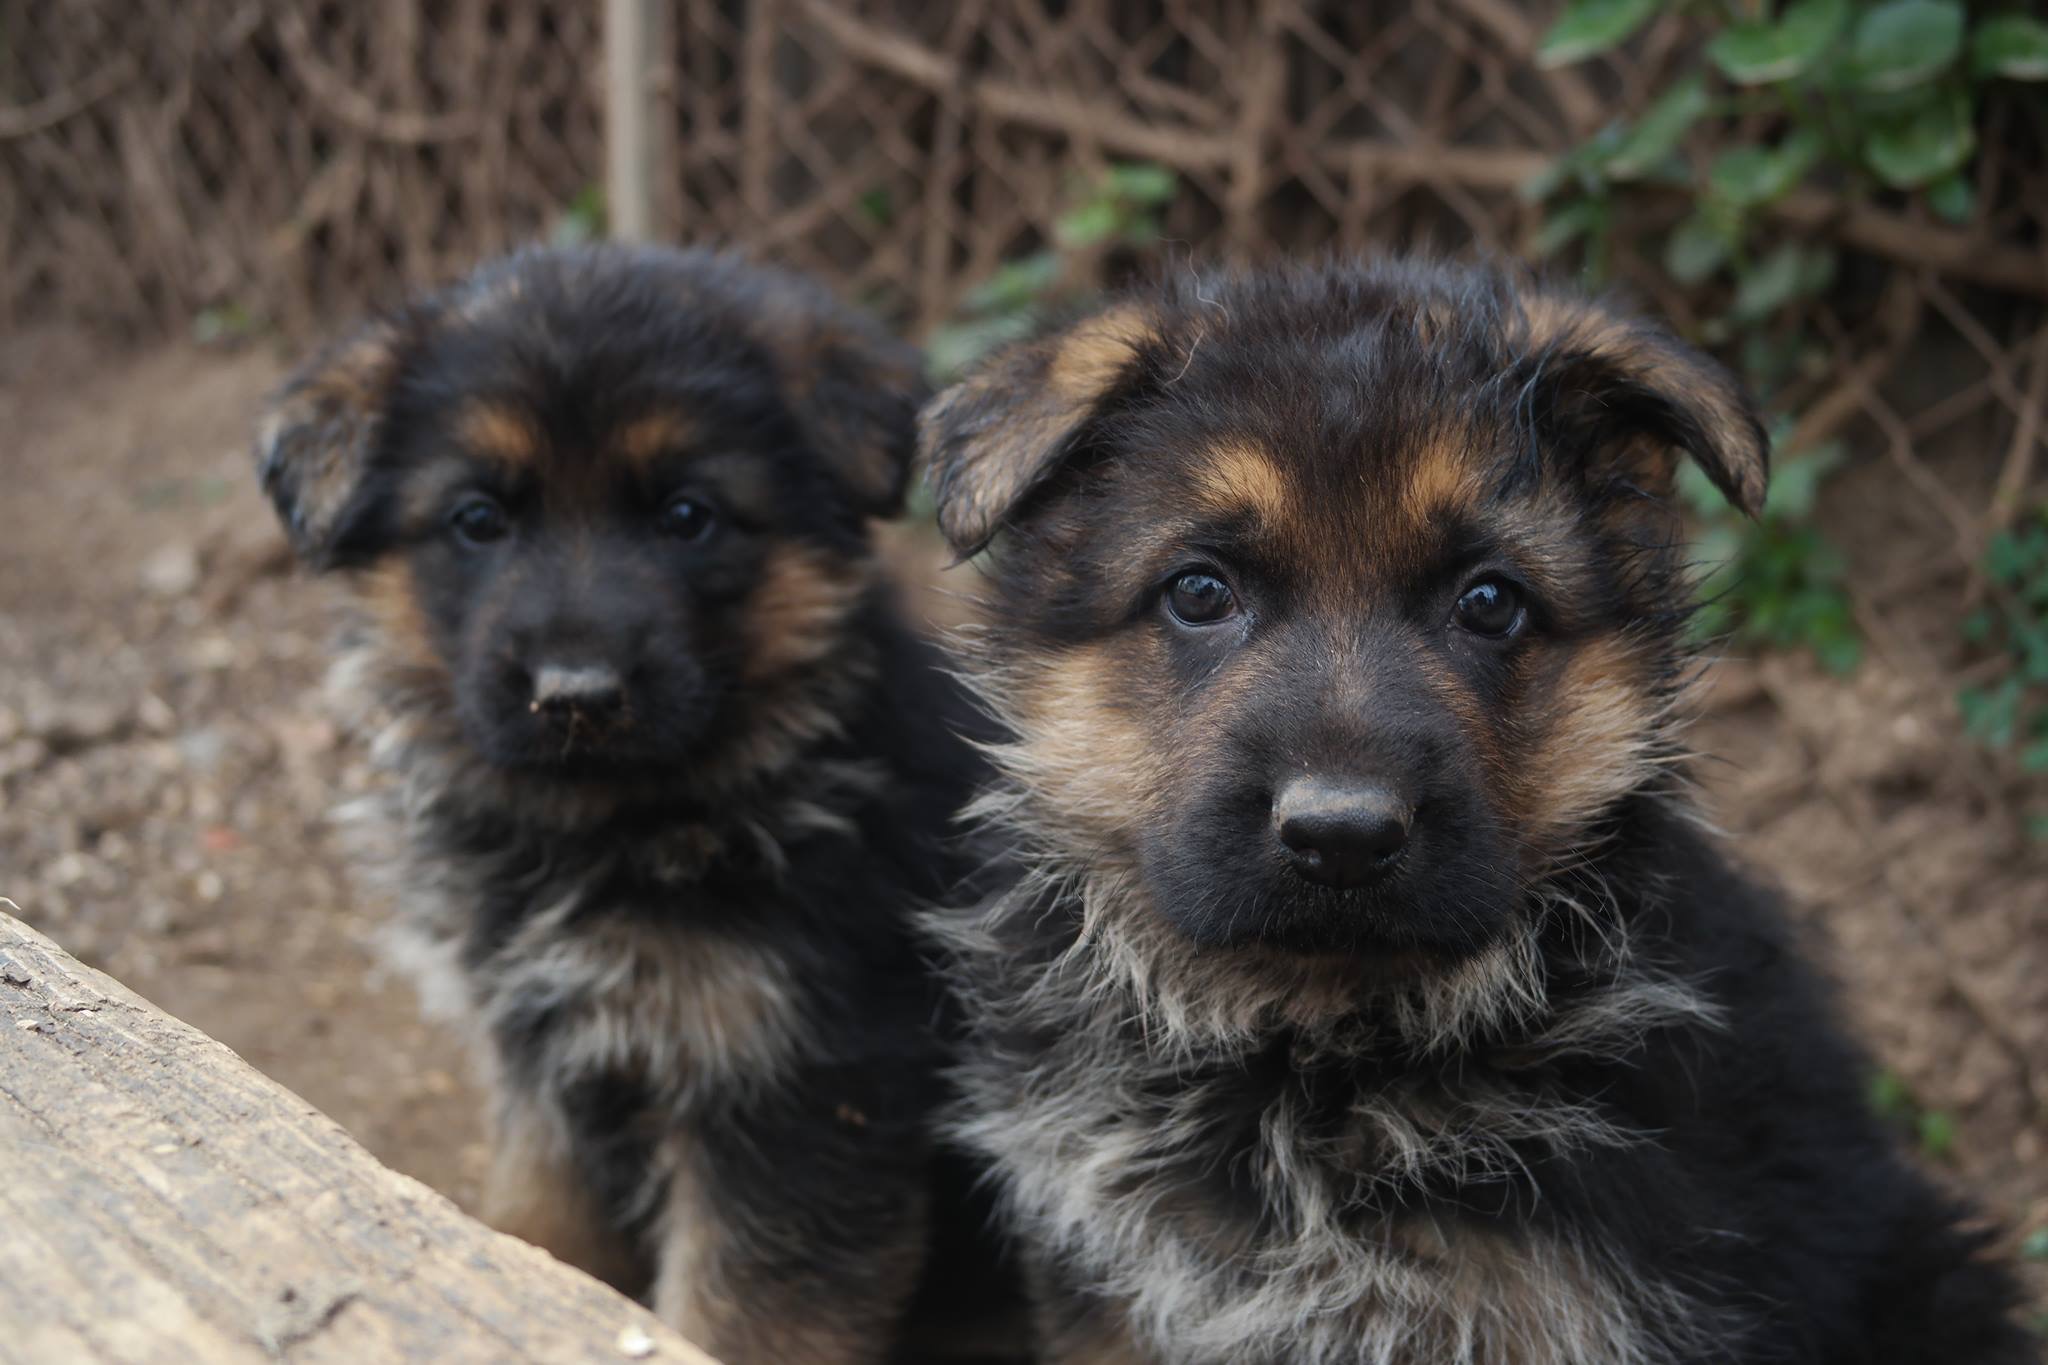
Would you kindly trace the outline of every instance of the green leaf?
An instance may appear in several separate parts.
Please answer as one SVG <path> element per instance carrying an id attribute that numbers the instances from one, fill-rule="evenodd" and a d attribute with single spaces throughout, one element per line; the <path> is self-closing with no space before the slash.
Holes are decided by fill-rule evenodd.
<path id="1" fill-rule="evenodd" d="M 1532 243 L 1532 249 L 1538 257 L 1550 257 L 1582 236 L 1604 232 L 1608 220 L 1609 206 L 1604 200 L 1588 198 L 1572 202 L 1548 214 Z"/>
<path id="2" fill-rule="evenodd" d="M 2012 746 L 2017 731 L 2018 713 L 2024 690 L 2024 683 L 2019 677 L 2009 677 L 1990 690 L 1971 688 L 1960 691 L 1957 700 L 1965 731 L 1993 748 L 2007 749 Z"/>
<path id="3" fill-rule="evenodd" d="M 1564 12 L 1546 34 L 1535 53 L 1538 66 L 1553 67 L 1568 64 L 1611 49 L 1626 40 L 1658 10 L 1661 0 L 1571 0 Z"/>
<path id="4" fill-rule="evenodd" d="M 602 185 L 591 184 L 585 186 L 572 197 L 554 224 L 550 234 L 550 241 L 557 245 L 575 245 L 604 236 L 607 224 L 607 210 Z"/>
<path id="5" fill-rule="evenodd" d="M 1778 333 L 1752 329 L 1742 337 L 1740 355 L 1742 371 L 1752 388 L 1763 394 L 1773 391 L 1794 373 L 1810 340 L 1804 332 L 1796 331 Z"/>
<path id="6" fill-rule="evenodd" d="M 1650 106 L 1624 136 L 1618 148 L 1606 159 L 1604 170 L 1615 180 L 1640 179 L 1670 157 L 1691 127 L 1709 108 L 1710 100 L 1703 76 L 1695 75 L 1680 81 Z"/>
<path id="7" fill-rule="evenodd" d="M 1109 190 L 1131 203 L 1146 206 L 1159 206 L 1171 202 L 1178 192 L 1178 177 L 1172 169 L 1155 162 L 1120 163 L 1110 169 L 1107 179 Z"/>
<path id="8" fill-rule="evenodd" d="M 1991 536 L 1986 546 L 1983 563 L 1986 573 L 2002 585 L 2016 582 L 2029 565 L 2030 559 L 2024 541 L 2009 531 L 2000 530 Z"/>
<path id="9" fill-rule="evenodd" d="M 1104 196 L 1081 204 L 1059 216 L 1054 225 L 1054 236 L 1063 247 L 1082 248 L 1098 245 L 1115 237 L 1122 229 L 1125 216 L 1121 207 L 1112 197 Z"/>
<path id="10" fill-rule="evenodd" d="M 1880 179 L 1892 187 L 1906 189 L 1922 186 L 1956 172 L 1967 162 L 1977 146 L 1973 112 L 1968 95 L 1957 91 L 1926 102 L 1917 111 L 1879 125 L 1867 137 L 1863 148 L 1865 160 Z"/>
<path id="11" fill-rule="evenodd" d="M 1862 643 L 1849 624 L 1844 610 L 1839 623 L 1831 622 L 1827 627 L 1809 633 L 1809 643 L 1822 666 L 1836 676 L 1846 676 L 1853 673 L 1860 664 L 1862 655 Z"/>
<path id="12" fill-rule="evenodd" d="M 991 351 L 1029 334 L 1036 322 L 1029 313 L 1014 313 L 938 326 L 930 333 L 925 344 L 926 363 L 934 378 L 942 382 L 950 381 Z"/>
<path id="13" fill-rule="evenodd" d="M 1034 306 L 1057 283 L 1062 263 L 1056 253 L 1044 251 L 1005 263 L 991 276 L 968 293 L 963 302 L 965 309 L 974 314 L 1005 313 Z"/>
<path id="14" fill-rule="evenodd" d="M 2024 771 L 2036 774 L 2048 771 L 2048 738 L 2037 738 L 2022 747 L 2019 756 L 2019 764 Z"/>
<path id="15" fill-rule="evenodd" d="M 1870 1106 L 1880 1116 L 1890 1118 L 1902 1118 L 1912 1111 L 1914 1104 L 1910 1091 L 1903 1079 L 1893 1072 L 1884 1069 L 1871 1078 L 1868 1094 Z"/>
<path id="16" fill-rule="evenodd" d="M 1664 257 L 1665 268 L 1676 282 L 1689 286 L 1698 285 L 1714 274 L 1727 260 L 1732 249 L 1729 237 L 1705 209 L 1692 214 L 1678 224 L 1667 241 Z"/>
<path id="17" fill-rule="evenodd" d="M 1821 134 L 1809 128 L 1796 129 L 1777 147 L 1737 147 L 1720 154 L 1709 173 L 1709 188 L 1713 194 L 1738 208 L 1752 208 L 1776 201 L 1796 186 L 1823 151 Z"/>
<path id="18" fill-rule="evenodd" d="M 2024 81 L 2048 81 L 2048 22 L 2020 15 L 2000 15 L 1984 19 L 1978 26 L 1973 43 L 1972 65 L 1977 74 Z"/>
<path id="19" fill-rule="evenodd" d="M 1708 47 L 1709 56 L 1729 79 L 1740 86 L 1786 81 L 1809 70 L 1841 32 L 1847 16 L 1847 0 L 1794 0 L 1777 23 L 1753 22 L 1738 24 L 1722 32 Z"/>
<path id="20" fill-rule="evenodd" d="M 1889 0 L 1864 14 L 1856 29 L 1851 48 L 1852 71 L 1858 84 L 1866 90 L 1881 92 L 1901 90 L 1924 83 L 1945 69 L 1961 51 L 1965 21 L 1964 8 L 1953 0 Z"/>
<path id="21" fill-rule="evenodd" d="M 1810 515 L 1816 503 L 1820 483 L 1840 460 L 1840 445 L 1831 443 L 1812 452 L 1779 461 L 1770 481 L 1767 503 L 1773 516 L 1787 522 L 1801 522 Z"/>
<path id="22" fill-rule="evenodd" d="M 1531 175 L 1519 187 L 1519 194 L 1526 202 L 1539 203 L 1547 199 L 1564 185 L 1579 170 L 1575 152 L 1559 156 Z"/>
<path id="23" fill-rule="evenodd" d="M 887 186 L 877 186 L 861 194 L 856 202 L 864 219 L 877 226 L 888 226 L 894 219 L 893 199 Z"/>
<path id="24" fill-rule="evenodd" d="M 1919 1145 L 1923 1153 L 1932 1158 L 1939 1159 L 1947 1157 L 1952 1151 L 1956 1135 L 1955 1121 L 1951 1115 L 1939 1110 L 1927 1110 L 1920 1115 L 1916 1128 Z"/>
<path id="25" fill-rule="evenodd" d="M 1927 194 L 1930 205 L 1938 215 L 1947 221 L 1959 224 L 1968 222 L 1975 211 L 1975 192 L 1971 182 L 1962 174 L 1952 174 L 1929 187 Z"/>
<path id="26" fill-rule="evenodd" d="M 2048 1261 L 2048 1227 L 2039 1228 L 2028 1234 L 2021 1244 L 2021 1255 L 2026 1259 L 2036 1261 Z"/>
<path id="27" fill-rule="evenodd" d="M 1796 242 L 1785 242 L 1756 263 L 1740 273 L 1737 291 L 1730 308 L 1731 316 L 1740 322 L 1754 322 L 1768 316 L 1804 292 L 1810 271 L 1807 250 Z"/>

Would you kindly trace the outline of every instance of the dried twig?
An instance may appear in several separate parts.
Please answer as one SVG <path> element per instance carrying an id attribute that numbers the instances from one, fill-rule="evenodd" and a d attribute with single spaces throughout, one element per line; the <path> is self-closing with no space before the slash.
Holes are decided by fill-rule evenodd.
<path id="1" fill-rule="evenodd" d="M 124 56 L 92 73 L 73 86 L 26 105 L 0 108 L 0 141 L 16 140 L 54 127 L 120 90 L 137 77 L 139 69 L 134 58 Z"/>
<path id="2" fill-rule="evenodd" d="M 2031 350 L 2027 388 L 2017 413 L 2014 434 L 1996 484 L 1989 515 L 1991 527 L 1997 531 L 2009 527 L 2020 512 L 2023 499 L 2030 485 L 2040 443 L 2044 404 L 2048 404 L 2048 325 L 2035 334 Z"/>
<path id="3" fill-rule="evenodd" d="M 477 116 L 469 111 L 439 115 L 410 111 L 381 109 L 318 59 L 303 17 L 292 9 L 280 10 L 275 24 L 284 51 L 309 94 L 339 120 L 365 135 L 387 142 L 416 145 L 463 140 L 476 136 L 480 126 Z"/>

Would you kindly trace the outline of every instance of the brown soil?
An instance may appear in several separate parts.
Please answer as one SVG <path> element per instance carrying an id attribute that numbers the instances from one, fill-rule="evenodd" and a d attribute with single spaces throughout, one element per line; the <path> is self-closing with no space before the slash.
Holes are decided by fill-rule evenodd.
<path id="1" fill-rule="evenodd" d="M 367 780 L 359 752 L 328 723 L 317 689 L 328 626 L 320 588 L 293 573 L 246 465 L 250 413 L 281 370 L 271 354 L 178 348 L 113 360 L 67 334 L 37 334 L 0 345 L 0 430 L 9 434 L 0 547 L 0 894 L 70 949 L 230 1046 L 345 1125 L 383 1160 L 473 1204 L 483 1161 L 482 1134 L 463 1059 L 446 1033 L 420 1021 L 408 986 L 387 976 L 375 952 L 379 907 L 354 897 L 325 820 L 337 797 Z M 1929 1161 L 2006 1225 L 2008 1245 L 2048 1227 L 2048 863 L 2015 832 L 2007 781 L 1959 738 L 1937 649 L 1965 584 L 1929 587 L 1916 610 L 1928 631 L 1886 629 L 1859 674 L 1844 683 L 1791 655 L 1723 664 L 1694 733 L 1713 807 L 1760 867 L 1787 887 L 1882 1065 L 1904 1080 L 1917 1104 L 1953 1121 L 1953 1144 Z M 1876 573 L 1939 536 L 1876 468 L 1848 475 L 1831 501 L 1854 560 Z M 2048 1273 L 2028 1266 L 2038 1304 L 2048 1308 Z"/>

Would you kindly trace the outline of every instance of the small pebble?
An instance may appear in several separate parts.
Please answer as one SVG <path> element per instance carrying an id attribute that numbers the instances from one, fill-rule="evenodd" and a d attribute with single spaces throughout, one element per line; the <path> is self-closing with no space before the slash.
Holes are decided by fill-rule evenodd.
<path id="1" fill-rule="evenodd" d="M 141 572 L 142 586 L 152 594 L 165 598 L 181 597 L 197 586 L 200 576 L 200 562 L 196 551 L 190 544 L 171 544 L 160 548 L 144 562 Z"/>

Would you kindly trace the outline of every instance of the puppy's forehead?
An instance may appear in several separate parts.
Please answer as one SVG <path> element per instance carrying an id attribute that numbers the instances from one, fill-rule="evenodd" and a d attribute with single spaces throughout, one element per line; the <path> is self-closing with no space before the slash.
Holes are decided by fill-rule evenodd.
<path id="1" fill-rule="evenodd" d="M 513 470 L 533 470 L 546 465 L 600 460 L 643 471 L 669 460 L 717 447 L 716 423 L 705 419 L 686 398 L 642 400 L 619 408 L 563 411 L 563 403 L 550 401 L 547 392 L 472 394 L 460 400 L 447 429 L 463 453 Z"/>
<path id="2" fill-rule="evenodd" d="M 1447 522 L 1471 519 L 1497 500 L 1503 475 L 1503 434 L 1491 424 L 1450 412 L 1433 419 L 1376 426 L 1347 421 L 1323 425 L 1312 420 L 1192 433 L 1155 454 L 1146 480 L 1163 499 L 1185 503 L 1200 519 L 1242 527 L 1258 539 L 1302 546 L 1407 544 Z"/>

